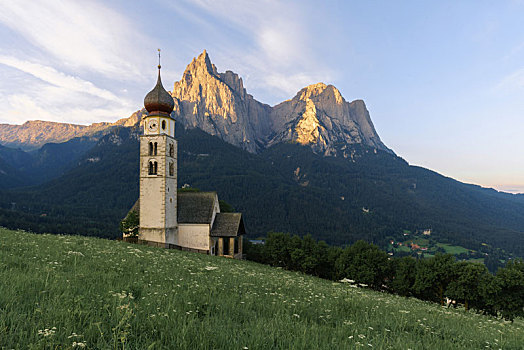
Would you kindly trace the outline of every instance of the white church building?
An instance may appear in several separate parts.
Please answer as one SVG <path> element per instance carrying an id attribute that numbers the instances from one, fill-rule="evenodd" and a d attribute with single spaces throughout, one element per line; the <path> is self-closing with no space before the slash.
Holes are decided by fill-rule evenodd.
<path id="1" fill-rule="evenodd" d="M 193 251 L 213 255 L 226 256 L 238 259 L 242 258 L 242 236 L 246 233 L 241 213 L 221 213 L 217 192 L 185 192 L 177 188 L 177 141 L 174 136 L 175 122 L 171 115 L 174 108 L 173 98 L 164 88 L 161 81 L 159 64 L 157 85 L 145 96 L 144 105 L 148 113 L 143 117 L 144 132 L 140 140 L 139 199 L 128 214 L 134 212 L 139 216 L 138 243 L 162 247 Z M 123 239 L 130 240 L 126 233 Z"/>

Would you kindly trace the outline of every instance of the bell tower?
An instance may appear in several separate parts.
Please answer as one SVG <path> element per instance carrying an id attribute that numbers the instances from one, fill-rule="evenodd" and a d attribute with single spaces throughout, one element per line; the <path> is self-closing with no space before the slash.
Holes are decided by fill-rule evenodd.
<path id="1" fill-rule="evenodd" d="M 174 137 L 175 121 L 171 116 L 174 106 L 173 98 L 163 87 L 160 74 L 160 48 L 159 51 L 158 78 L 155 87 L 145 96 L 144 105 L 148 113 L 143 119 L 144 133 L 140 137 L 140 176 L 139 193 L 140 199 L 139 240 L 154 242 L 160 246 L 165 246 L 176 243 L 177 229 L 177 142 Z"/>

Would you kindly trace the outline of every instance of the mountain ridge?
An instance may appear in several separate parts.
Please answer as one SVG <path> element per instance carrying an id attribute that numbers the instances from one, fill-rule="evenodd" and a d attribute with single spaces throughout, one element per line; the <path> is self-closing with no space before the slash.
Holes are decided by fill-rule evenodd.
<path id="1" fill-rule="evenodd" d="M 280 142 L 295 142 L 312 147 L 315 152 L 327 155 L 337 155 L 337 144 L 363 144 L 382 150 L 393 152 L 383 144 L 374 127 L 365 104 L 362 100 L 347 102 L 335 86 L 318 83 L 307 86 L 297 92 L 295 96 L 274 106 L 270 106 L 260 102 L 247 92 L 239 75 L 230 70 L 220 73 L 210 59 L 208 54 L 205 50 L 188 64 L 180 80 L 175 82 L 171 93 L 175 106 L 172 116 L 186 127 L 201 129 L 247 151 L 255 153 Z M 0 145 L 27 150 L 36 149 L 50 142 L 64 142 L 76 137 L 86 136 L 96 140 L 118 126 L 130 126 L 138 124 L 146 111 L 142 108 L 127 118 L 121 119 L 113 123 L 94 123 L 87 126 L 74 124 L 38 121 L 29 121 L 21 125 L 0 124 Z"/>

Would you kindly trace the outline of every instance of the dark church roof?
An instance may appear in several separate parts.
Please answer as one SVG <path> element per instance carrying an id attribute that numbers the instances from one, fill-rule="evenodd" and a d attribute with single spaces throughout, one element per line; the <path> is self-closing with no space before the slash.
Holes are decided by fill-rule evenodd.
<path id="1" fill-rule="evenodd" d="M 245 230 L 243 221 L 241 213 L 217 213 L 213 225 L 210 235 L 213 237 L 234 237 L 245 234 Z"/>
<path id="2" fill-rule="evenodd" d="M 217 195 L 216 192 L 181 192 L 179 191 L 177 195 L 177 217 L 178 223 L 185 224 L 211 224 L 213 214 L 215 199 Z M 214 237 L 234 237 L 245 234 L 245 229 L 241 213 L 217 213 L 211 231 L 210 235 Z M 140 207 L 138 199 L 127 215 L 133 211 L 139 214 Z"/>
<path id="3" fill-rule="evenodd" d="M 177 198 L 177 217 L 178 223 L 208 224 L 211 224 L 215 200 L 216 196 L 216 192 L 180 192 L 179 190 Z"/>

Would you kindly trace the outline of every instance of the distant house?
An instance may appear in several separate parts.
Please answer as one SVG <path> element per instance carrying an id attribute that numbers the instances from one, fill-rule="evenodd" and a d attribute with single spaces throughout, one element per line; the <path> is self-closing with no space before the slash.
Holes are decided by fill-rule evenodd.
<path id="1" fill-rule="evenodd" d="M 427 236 L 431 235 L 432 230 L 430 229 L 426 229 L 422 231 L 423 235 L 427 235 Z"/>
<path id="2" fill-rule="evenodd" d="M 411 249 L 414 250 L 421 249 L 421 247 L 419 245 L 412 242 L 411 245 Z"/>

